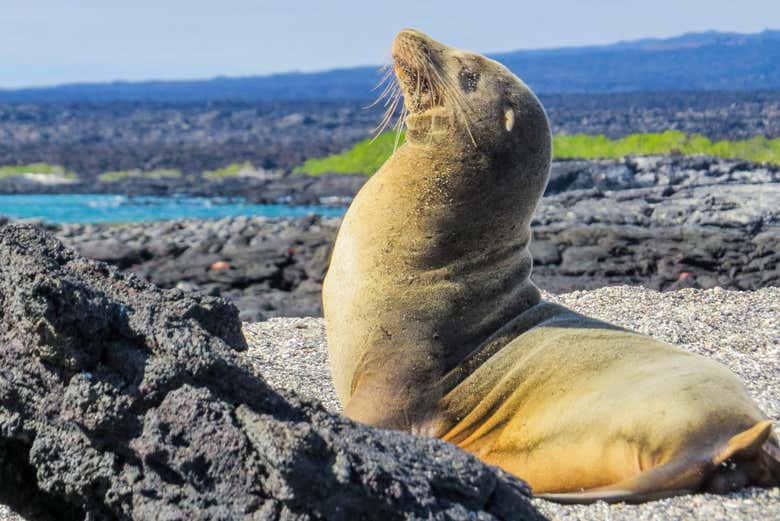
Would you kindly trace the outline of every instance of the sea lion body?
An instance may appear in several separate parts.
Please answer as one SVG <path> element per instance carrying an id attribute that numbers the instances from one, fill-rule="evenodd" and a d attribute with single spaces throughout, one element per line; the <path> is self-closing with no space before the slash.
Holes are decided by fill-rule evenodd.
<path id="1" fill-rule="evenodd" d="M 640 334 L 630 332 L 543 301 L 519 316 L 504 332 L 513 338 L 501 348 L 478 352 L 483 361 L 477 365 L 467 361 L 463 370 L 467 376 L 441 400 L 441 412 L 454 426 L 439 436 L 527 480 L 537 494 L 607 490 L 615 495 L 593 495 L 594 499 L 638 500 L 696 490 L 709 483 L 717 466 L 751 443 L 765 443 L 772 426 L 750 398 L 738 378 L 723 365 Z M 733 437 L 755 428 L 752 439 L 728 446 Z"/>
<path id="2" fill-rule="evenodd" d="M 549 175 L 551 137 L 542 105 L 525 85 L 500 64 L 480 56 L 449 48 L 418 32 L 406 30 L 394 42 L 395 69 L 409 110 L 407 140 L 357 194 L 341 225 L 323 288 L 323 301 L 334 385 L 349 417 L 373 425 L 440 437 L 528 481 L 536 493 L 552 493 L 560 501 L 637 500 L 704 488 L 727 489 L 732 482 L 766 484 L 780 479 L 780 466 L 770 425 L 737 378 L 724 366 L 639 334 L 591 319 L 543 301 L 531 280 L 530 222 Z M 734 469 L 720 469 L 726 460 L 745 462 Z"/>

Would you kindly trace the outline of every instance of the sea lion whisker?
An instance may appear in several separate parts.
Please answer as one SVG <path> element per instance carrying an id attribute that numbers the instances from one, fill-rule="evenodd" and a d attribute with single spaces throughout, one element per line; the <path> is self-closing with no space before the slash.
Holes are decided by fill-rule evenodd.
<path id="1" fill-rule="evenodd" d="M 379 89 L 382 85 L 388 81 L 394 74 L 394 72 L 392 68 L 384 64 L 380 70 L 385 69 L 382 77 L 372 89 L 372 91 Z"/>
<path id="2" fill-rule="evenodd" d="M 430 101 L 431 107 L 437 106 L 436 90 L 430 74 L 430 64 L 426 64 L 424 68 L 425 76 L 427 82 L 429 87 Z"/>
<path id="3" fill-rule="evenodd" d="M 373 108 L 378 105 L 384 100 L 385 100 L 384 106 L 387 107 L 387 100 L 392 98 L 394 93 L 393 90 L 399 86 L 392 83 L 389 83 L 382 92 L 373 103 L 362 108 L 367 109 Z"/>
<path id="4" fill-rule="evenodd" d="M 392 113 L 390 109 L 389 109 L 387 110 L 386 110 L 384 115 L 379 124 L 374 128 L 373 132 L 378 134 L 379 133 L 386 127 L 388 123 L 391 118 Z"/>
<path id="5" fill-rule="evenodd" d="M 388 97 L 393 89 L 398 87 L 397 82 L 393 76 L 391 81 L 389 81 L 377 98 L 376 100 L 369 105 L 364 107 L 364 109 L 368 109 L 372 108 L 380 103 L 384 99 Z M 382 81 L 387 83 L 387 79 Z M 376 88 L 380 87 L 379 86 L 375 87 Z"/>
<path id="6" fill-rule="evenodd" d="M 388 107 L 384 117 L 382 121 L 378 127 L 374 129 L 375 135 L 371 142 L 373 143 L 378 137 L 385 129 L 392 119 L 393 114 L 396 112 L 401 95 L 399 90 L 397 94 L 394 97 L 392 104 Z"/>
<path id="7" fill-rule="evenodd" d="M 456 108 L 456 116 L 460 116 L 473 145 L 476 147 L 477 143 L 471 130 L 468 113 L 463 105 L 468 103 L 455 87 L 450 86 L 450 96 Z"/>
<path id="8" fill-rule="evenodd" d="M 429 83 L 431 91 L 431 108 L 438 106 L 440 106 L 441 96 L 438 95 L 439 85 L 433 81 L 431 74 L 431 68 L 434 67 L 433 63 L 429 60 L 425 67 L 425 73 Z M 432 141 L 436 131 L 436 117 L 431 117 L 430 130 L 427 135 L 426 140 L 429 145 Z"/>
<path id="9" fill-rule="evenodd" d="M 384 126 L 387 122 L 387 120 L 391 117 L 391 113 L 389 108 L 387 109 L 386 109 L 380 122 L 376 128 L 373 130 L 375 131 L 379 128 Z"/>
<path id="10" fill-rule="evenodd" d="M 392 119 L 391 115 L 392 113 L 388 111 L 388 115 L 383 120 L 373 131 L 375 135 L 371 142 L 372 143 L 382 134 Z M 393 108 L 396 109 L 395 105 Z"/>
<path id="11" fill-rule="evenodd" d="M 395 84 L 390 90 L 386 98 L 384 105 L 385 108 L 389 106 L 395 99 L 401 95 L 401 90 L 399 85 Z"/>
<path id="12" fill-rule="evenodd" d="M 399 85 L 394 84 L 385 96 L 385 102 L 383 106 L 385 107 L 385 112 L 382 119 L 382 122 L 391 117 L 394 110 L 391 106 L 395 105 L 400 97 L 402 93 Z"/>
<path id="13" fill-rule="evenodd" d="M 397 148 L 400 141 L 401 134 L 404 126 L 404 121 L 407 114 L 409 110 L 403 105 L 401 112 L 397 121 L 395 125 L 396 127 L 396 134 L 393 151 L 394 153 Z"/>

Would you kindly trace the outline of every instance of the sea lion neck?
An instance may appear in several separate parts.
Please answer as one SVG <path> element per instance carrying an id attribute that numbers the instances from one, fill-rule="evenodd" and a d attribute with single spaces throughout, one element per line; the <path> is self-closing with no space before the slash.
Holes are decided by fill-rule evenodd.
<path id="1" fill-rule="evenodd" d="M 527 88 L 503 66 L 485 58 L 436 43 L 417 34 L 398 37 L 407 47 L 396 55 L 395 71 L 409 112 L 407 142 L 401 145 L 355 197 L 340 228 L 323 288 L 323 301 L 336 389 L 342 401 L 351 397 L 357 388 L 381 388 L 397 394 L 400 401 L 390 406 L 381 425 L 401 427 L 420 421 L 439 401 L 442 378 L 469 356 L 508 321 L 538 303 L 540 296 L 530 279 L 532 261 L 528 246 L 531 237 L 530 222 L 548 175 L 550 155 L 549 127 L 543 109 Z M 424 397 L 425 406 L 408 407 L 400 389 L 414 389 L 414 401 Z M 362 409 L 357 400 L 347 412 L 365 420 L 374 409 Z"/>

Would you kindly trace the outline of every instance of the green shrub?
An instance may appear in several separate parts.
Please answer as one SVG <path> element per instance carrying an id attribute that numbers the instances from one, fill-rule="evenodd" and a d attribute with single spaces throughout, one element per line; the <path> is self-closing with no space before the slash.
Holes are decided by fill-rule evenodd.
<path id="1" fill-rule="evenodd" d="M 294 172 L 315 175 L 330 172 L 348 174 L 363 174 L 370 175 L 376 172 L 393 152 L 396 145 L 396 132 L 386 132 L 373 139 L 369 138 L 358 143 L 345 152 L 323 158 L 307 160 L 303 165 L 295 169 Z M 404 137 L 403 132 L 398 140 L 399 145 L 403 143 Z"/>
<path id="2" fill-rule="evenodd" d="M 179 170 L 175 169 L 156 169 L 151 171 L 143 173 L 143 177 L 151 179 L 164 179 L 179 178 L 183 175 Z"/>
<path id="3" fill-rule="evenodd" d="M 77 178 L 76 174 L 71 172 L 67 172 L 64 167 L 57 165 L 53 165 L 41 162 L 24 165 L 16 165 L 0 166 L 0 178 L 14 177 L 25 173 L 46 174 L 55 175 L 71 179 Z"/>
<path id="4" fill-rule="evenodd" d="M 630 155 L 661 155 L 673 153 L 692 154 L 704 154 L 728 158 L 780 164 L 780 138 L 770 139 L 760 136 L 741 141 L 722 140 L 714 143 L 706 137 L 699 135 L 687 135 L 678 131 L 667 131 L 662 133 L 633 134 L 617 140 L 610 140 L 603 136 L 576 135 L 570 136 L 559 135 L 554 137 L 554 156 L 558 158 L 620 158 Z"/>
<path id="5" fill-rule="evenodd" d="M 204 178 L 213 180 L 231 177 L 235 177 L 240 175 L 242 171 L 249 170 L 254 170 L 254 166 L 248 162 L 242 163 L 234 163 L 222 168 L 210 171 L 204 171 L 202 175 Z"/>
<path id="6" fill-rule="evenodd" d="M 662 155 L 674 153 L 691 154 L 706 154 L 722 157 L 780 164 L 780 138 L 770 139 L 760 136 L 742 141 L 720 141 L 714 143 L 702 135 L 690 135 L 677 131 L 668 131 L 660 133 L 633 134 L 620 139 L 612 140 L 602 135 L 575 135 L 571 136 L 559 135 L 554 137 L 554 156 L 558 158 L 581 158 L 585 159 L 608 158 L 618 159 L 630 155 Z M 369 175 L 375 173 L 393 152 L 396 142 L 396 133 L 389 132 L 379 135 L 375 140 L 367 139 L 358 143 L 345 152 L 323 158 L 309 159 L 294 172 L 315 175 L 328 172 L 350 174 L 355 173 Z M 403 134 L 399 142 L 403 142 Z"/>
<path id="7" fill-rule="evenodd" d="M 156 169 L 151 171 L 145 172 L 138 170 L 116 171 L 112 171 L 101 174 L 98 177 L 101 182 L 115 182 L 127 178 L 165 179 L 172 178 L 178 178 L 182 175 L 179 170 L 171 169 Z"/>

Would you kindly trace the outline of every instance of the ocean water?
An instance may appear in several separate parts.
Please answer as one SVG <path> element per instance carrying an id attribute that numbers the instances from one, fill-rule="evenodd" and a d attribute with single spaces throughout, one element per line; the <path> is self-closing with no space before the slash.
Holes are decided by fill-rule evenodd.
<path id="1" fill-rule="evenodd" d="M 229 216 L 295 217 L 316 214 L 326 216 L 342 216 L 345 209 L 336 207 L 271 205 L 246 204 L 243 200 L 237 199 L 174 196 L 169 197 L 141 196 L 135 197 L 105 194 L 39 194 L 34 195 L 0 195 L 0 215 L 13 218 L 40 219 L 52 223 L 123 222 L 179 219 L 188 218 L 219 218 Z"/>

